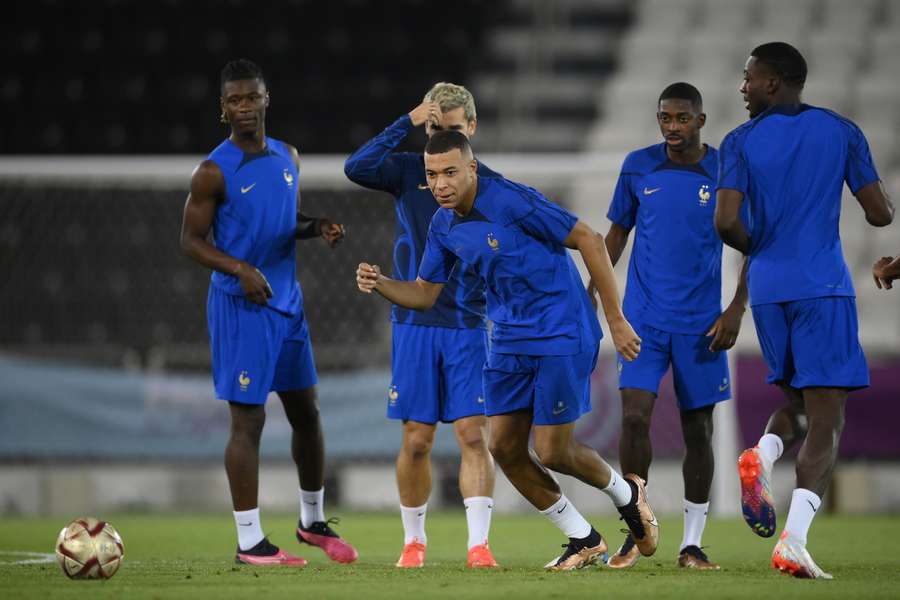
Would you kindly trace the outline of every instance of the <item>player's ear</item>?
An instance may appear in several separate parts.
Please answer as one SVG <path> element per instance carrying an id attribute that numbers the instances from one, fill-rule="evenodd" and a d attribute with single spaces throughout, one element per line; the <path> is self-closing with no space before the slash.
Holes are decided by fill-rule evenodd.
<path id="1" fill-rule="evenodd" d="M 705 124 L 706 120 L 706 113 L 701 112 L 698 116 L 697 121 L 698 119 L 698 129 L 702 128 Z"/>
<path id="2" fill-rule="evenodd" d="M 270 103 L 270 94 L 267 90 L 266 92 L 264 102 L 265 107 L 268 108 Z"/>
<path id="3" fill-rule="evenodd" d="M 477 119 L 473 118 L 472 120 L 468 121 L 467 128 L 467 137 L 471 137 L 475 132 L 477 128 Z"/>

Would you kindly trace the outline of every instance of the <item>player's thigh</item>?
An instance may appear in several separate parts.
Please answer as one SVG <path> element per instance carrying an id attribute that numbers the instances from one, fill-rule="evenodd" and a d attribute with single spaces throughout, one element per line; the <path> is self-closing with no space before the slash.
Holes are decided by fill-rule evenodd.
<path id="1" fill-rule="evenodd" d="M 392 335 L 392 379 L 388 394 L 387 416 L 391 419 L 408 420 L 425 423 L 437 423 L 440 419 L 441 375 L 440 370 L 440 355 L 437 335 L 440 328 L 425 326 L 394 323 Z"/>
<path id="2" fill-rule="evenodd" d="M 318 381 L 313 350 L 305 315 L 301 309 L 298 315 L 291 317 L 284 317 L 285 333 L 276 365 L 272 386 L 272 391 L 283 392 L 296 392 L 304 390 L 312 390 Z M 295 400 L 302 401 L 304 395 L 290 394 L 290 397 L 298 396 Z M 305 395 L 311 394 L 314 402 L 314 391 L 308 391 Z"/>
<path id="3" fill-rule="evenodd" d="M 795 370 L 792 351 L 792 341 L 790 325 L 784 303 L 771 303 L 752 306 L 753 319 L 761 352 L 769 370 L 766 383 L 791 383 Z"/>
<path id="4" fill-rule="evenodd" d="M 440 406 L 440 420 L 446 422 L 454 422 L 459 419 L 475 416 L 483 416 L 485 411 L 482 375 L 486 359 L 486 331 L 481 329 L 461 329 L 439 328 L 445 330 L 438 333 L 441 358 L 442 390 Z"/>
<path id="5" fill-rule="evenodd" d="M 672 334 L 672 357 L 674 385 L 679 408 L 684 412 L 715 404 L 731 397 L 731 382 L 726 351 L 713 352 L 709 350 L 710 338 L 704 335 Z"/>
<path id="6" fill-rule="evenodd" d="M 538 357 L 523 355 L 512 355 L 489 352 L 482 374 L 485 414 L 489 417 L 523 411 L 529 413 L 529 426 L 534 404 L 535 384 Z"/>
<path id="7" fill-rule="evenodd" d="M 655 328 L 637 323 L 636 331 L 641 338 L 641 349 L 636 359 L 632 361 L 626 361 L 621 355 L 617 353 L 617 364 L 620 390 L 628 389 L 643 390 L 657 396 L 660 383 L 669 366 L 670 360 L 670 342 L 671 334 L 662 331 Z"/>
<path id="8" fill-rule="evenodd" d="M 597 357 L 598 347 L 594 346 L 577 354 L 568 356 L 544 356 L 540 358 L 535 384 L 534 405 L 534 425 L 560 425 L 572 422 L 591 410 L 590 381 Z"/>
<path id="9" fill-rule="evenodd" d="M 824 387 L 856 389 L 869 385 L 868 365 L 858 338 L 858 323 L 855 299 L 851 297 L 824 297 L 793 302 L 788 305 L 791 321 L 791 335 L 795 374 L 791 381 L 793 388 Z"/>
<path id="10" fill-rule="evenodd" d="M 265 308 L 251 303 L 242 297 L 227 294 L 211 286 L 207 306 L 207 314 L 210 338 L 213 378 L 217 398 L 241 404 L 264 404 L 271 388 L 283 333 L 277 314 Z"/>

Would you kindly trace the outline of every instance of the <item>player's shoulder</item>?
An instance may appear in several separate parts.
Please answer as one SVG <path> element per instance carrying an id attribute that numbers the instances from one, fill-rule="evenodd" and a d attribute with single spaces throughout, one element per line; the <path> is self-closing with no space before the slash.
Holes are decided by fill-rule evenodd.
<path id="1" fill-rule="evenodd" d="M 665 143 L 658 143 L 631 151 L 626 156 L 621 169 L 622 174 L 645 174 L 651 171 L 659 165 L 667 160 L 665 148 Z"/>
<path id="2" fill-rule="evenodd" d="M 433 215 L 429 227 L 429 229 L 440 235 L 445 235 L 449 232 L 454 213 L 453 209 L 442 208 L 438 208 Z"/>
<path id="3" fill-rule="evenodd" d="M 206 160 L 201 163 L 195 170 L 195 174 L 209 169 L 218 170 L 220 175 L 234 172 L 240 163 L 243 157 L 243 152 L 227 138 L 209 153 Z"/>
<path id="4" fill-rule="evenodd" d="M 285 141 L 266 136 L 266 142 L 267 148 L 276 154 L 280 155 L 293 161 L 299 161 L 299 150 L 293 145 Z"/>
<path id="5" fill-rule="evenodd" d="M 818 122 L 826 122 L 842 129 L 849 134 L 854 135 L 861 133 L 861 130 L 857 124 L 849 118 L 833 110 L 828 108 L 810 105 L 803 105 L 806 109 L 807 113 Z"/>

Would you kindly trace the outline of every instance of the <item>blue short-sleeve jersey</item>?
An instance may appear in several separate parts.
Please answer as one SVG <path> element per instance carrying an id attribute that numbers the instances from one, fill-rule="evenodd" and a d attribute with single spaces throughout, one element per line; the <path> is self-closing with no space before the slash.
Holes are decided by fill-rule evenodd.
<path id="1" fill-rule="evenodd" d="M 633 248 L 630 261 L 623 310 L 627 318 L 670 333 L 701 334 L 706 332 L 721 312 L 721 277 L 722 243 L 714 229 L 715 187 L 718 157 L 716 149 L 709 146 L 703 159 L 698 163 L 690 165 L 677 164 L 668 158 L 665 142 L 631 152 L 625 159 L 607 216 L 613 222 L 628 230 L 635 229 Z"/>
<path id="2" fill-rule="evenodd" d="M 390 193 L 395 198 L 396 226 L 392 277 L 406 281 L 415 280 L 424 249 L 429 224 L 438 205 L 426 183 L 423 154 L 393 151 L 414 128 L 409 115 L 403 115 L 380 134 L 365 144 L 345 161 L 345 173 L 349 179 L 362 186 Z M 392 320 L 399 323 L 458 328 L 485 328 L 485 301 L 483 284 L 477 274 L 465 264 L 460 264 L 449 279 L 433 308 L 427 311 L 415 311 L 392 304 Z M 478 175 L 488 177 L 500 176 L 479 162 Z"/>
<path id="3" fill-rule="evenodd" d="M 296 277 L 296 232 L 298 171 L 287 144 L 267 136 L 265 149 L 259 153 L 245 153 L 228 138 L 209 154 L 208 158 L 220 168 L 225 181 L 225 200 L 217 207 L 212 226 L 213 242 L 216 248 L 233 257 L 247 262 L 261 271 L 271 286 L 273 293 L 267 304 L 271 308 L 290 315 L 297 315 L 302 307 L 302 292 Z M 231 295 L 244 296 L 238 277 L 214 270 L 211 280 L 211 284 Z"/>
<path id="4" fill-rule="evenodd" d="M 743 193 L 750 212 L 751 243 L 748 277 L 751 305 L 776 303 L 828 296 L 855 296 L 850 274 L 842 253 L 839 232 L 842 188 L 845 182 L 853 193 L 879 179 L 864 135 L 853 122 L 830 110 L 803 104 L 774 106 L 729 133 L 723 141 L 720 152 L 718 189 L 732 189 Z"/>
<path id="5" fill-rule="evenodd" d="M 574 355 L 595 346 L 602 336 L 599 323 L 576 267 L 563 243 L 577 222 L 575 215 L 548 200 L 536 190 L 504 179 L 479 176 L 477 193 L 472 210 L 463 218 L 450 209 L 439 209 L 432 219 L 425 251 L 419 270 L 419 276 L 427 281 L 443 283 L 449 281 L 456 258 L 470 265 L 485 283 L 488 318 L 493 322 L 491 352 L 503 354 L 546 355 Z"/>

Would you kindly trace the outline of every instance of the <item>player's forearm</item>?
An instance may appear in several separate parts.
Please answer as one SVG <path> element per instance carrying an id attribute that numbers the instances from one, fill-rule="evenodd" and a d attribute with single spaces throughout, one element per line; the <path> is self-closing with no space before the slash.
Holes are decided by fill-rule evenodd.
<path id="1" fill-rule="evenodd" d="M 381 274 L 373 290 L 392 303 L 410 309 L 423 311 L 432 308 L 436 299 L 429 294 L 417 281 L 398 281 Z"/>
<path id="2" fill-rule="evenodd" d="M 369 186 L 379 184 L 383 178 L 381 170 L 385 161 L 393 150 L 405 139 L 413 127 L 409 115 L 403 115 L 381 133 L 367 142 L 349 157 L 345 162 L 344 171 L 349 180 L 364 186 Z"/>
<path id="3" fill-rule="evenodd" d="M 599 233 L 591 231 L 590 234 L 579 235 L 576 239 L 576 244 L 593 282 L 599 294 L 605 317 L 608 323 L 624 318 L 618 288 L 609 254 L 603 238 Z"/>
<path id="4" fill-rule="evenodd" d="M 313 217 L 309 217 L 303 214 L 298 211 L 297 218 L 296 239 L 310 239 L 318 237 L 321 235 L 319 224 L 320 219 Z"/>
<path id="5" fill-rule="evenodd" d="M 747 273 L 749 261 L 748 257 L 744 255 L 734 296 L 732 300 L 731 305 L 745 309 L 747 304 L 748 298 Z"/>
<path id="6" fill-rule="evenodd" d="M 204 266 L 213 270 L 232 275 L 237 275 L 242 267 L 244 262 L 221 251 L 216 248 L 205 239 L 195 236 L 186 235 L 181 238 L 181 247 L 183 252 L 195 261 Z"/>
<path id="7" fill-rule="evenodd" d="M 628 233 L 624 228 L 617 224 L 613 224 L 604 239 L 606 249 L 612 265 L 615 266 L 618 262 L 627 244 Z"/>

